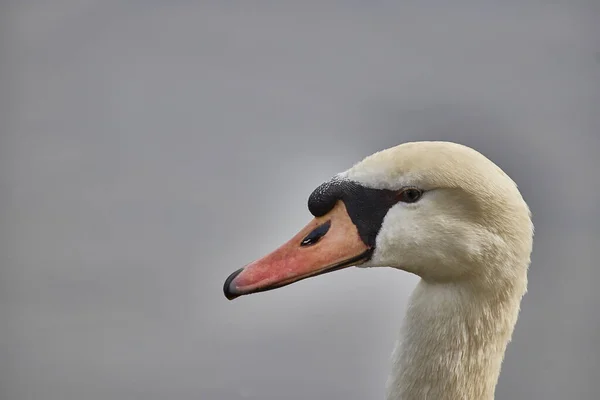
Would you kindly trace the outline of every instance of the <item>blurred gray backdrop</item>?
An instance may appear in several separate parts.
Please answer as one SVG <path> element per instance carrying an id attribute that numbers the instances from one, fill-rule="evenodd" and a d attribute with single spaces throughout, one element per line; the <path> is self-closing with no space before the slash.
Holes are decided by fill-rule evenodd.
<path id="1" fill-rule="evenodd" d="M 222 283 L 229 273 L 283 243 L 310 219 L 306 199 L 316 185 L 375 151 L 411 140 L 448 140 L 470 145 L 491 158 L 516 180 L 532 209 L 537 230 L 528 291 L 497 389 L 497 399 L 591 400 L 600 397 L 600 227 L 600 145 L 600 9 L 597 1 L 368 1 L 250 2 L 5 0 L 0 5 L 0 394 L 2 400 L 200 399 L 217 400 L 383 399 L 391 351 L 415 277 L 398 271 L 349 269 L 275 291 L 228 302 L 222 294 Z"/>

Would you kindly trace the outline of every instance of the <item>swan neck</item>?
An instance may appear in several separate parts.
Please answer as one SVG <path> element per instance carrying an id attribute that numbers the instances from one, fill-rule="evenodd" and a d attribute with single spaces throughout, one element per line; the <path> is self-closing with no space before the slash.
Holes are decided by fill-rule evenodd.
<path id="1" fill-rule="evenodd" d="M 503 358 L 517 319 L 521 297 L 525 293 L 526 276 L 520 287 L 510 285 L 490 295 L 489 289 L 479 290 L 472 285 L 451 283 L 429 283 L 421 280 L 411 296 L 400 337 L 392 356 L 392 371 L 387 387 L 387 400 L 441 399 L 448 400 L 468 399 L 493 400 Z"/>

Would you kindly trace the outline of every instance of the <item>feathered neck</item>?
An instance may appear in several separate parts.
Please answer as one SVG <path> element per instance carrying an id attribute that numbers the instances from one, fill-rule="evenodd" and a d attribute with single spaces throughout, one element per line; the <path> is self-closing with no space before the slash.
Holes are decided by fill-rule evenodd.
<path id="1" fill-rule="evenodd" d="M 521 280 L 500 285 L 490 292 L 489 287 L 485 290 L 467 282 L 457 283 L 429 283 L 421 280 L 411 296 L 400 338 L 392 355 L 392 372 L 387 384 L 387 400 L 417 400 L 428 399 L 451 400 L 492 400 L 499 375 L 504 354 L 517 320 L 521 298 L 526 291 L 527 279 L 525 275 Z"/>

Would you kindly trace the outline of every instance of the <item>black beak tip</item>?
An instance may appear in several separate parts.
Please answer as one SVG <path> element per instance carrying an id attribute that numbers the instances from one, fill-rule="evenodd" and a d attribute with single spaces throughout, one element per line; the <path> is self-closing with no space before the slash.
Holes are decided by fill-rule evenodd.
<path id="1" fill-rule="evenodd" d="M 240 296 L 241 296 L 241 294 L 232 289 L 231 284 L 234 279 L 242 272 L 244 268 L 240 268 L 231 274 L 226 280 L 223 287 L 223 291 L 225 296 L 228 300 L 232 300 Z"/>

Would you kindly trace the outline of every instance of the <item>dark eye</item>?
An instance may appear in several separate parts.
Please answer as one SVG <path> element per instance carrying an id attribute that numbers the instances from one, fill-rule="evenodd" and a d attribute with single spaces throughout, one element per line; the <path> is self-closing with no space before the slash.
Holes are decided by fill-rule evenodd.
<path id="1" fill-rule="evenodd" d="M 399 194 L 399 201 L 407 203 L 413 203 L 417 201 L 422 197 L 423 191 L 419 189 L 415 188 L 407 188 L 402 190 Z"/>
<path id="2" fill-rule="evenodd" d="M 327 221 L 327 222 L 321 225 L 316 228 L 303 239 L 300 245 L 303 247 L 311 245 L 317 243 L 328 231 L 331 225 L 331 221 Z"/>

